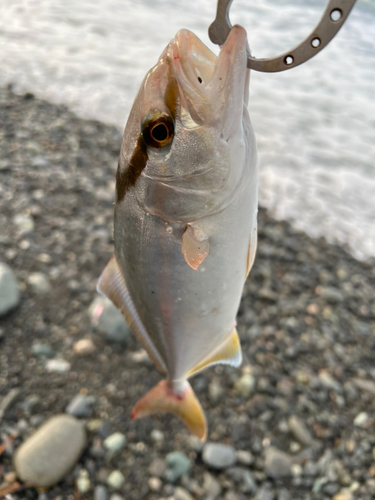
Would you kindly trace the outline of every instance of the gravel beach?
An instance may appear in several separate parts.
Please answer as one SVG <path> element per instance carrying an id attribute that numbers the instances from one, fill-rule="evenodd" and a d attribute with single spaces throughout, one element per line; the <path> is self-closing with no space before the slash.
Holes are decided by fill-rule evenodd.
<path id="1" fill-rule="evenodd" d="M 35 99 L 33 95 L 15 96 L 10 89 L 0 89 L 0 443 L 8 443 L 0 458 L 0 492 L 19 480 L 19 491 L 8 495 L 7 499 L 182 500 L 324 500 L 374 499 L 375 495 L 375 261 L 358 262 L 342 248 L 328 244 L 324 239 L 314 240 L 283 222 L 273 220 L 262 208 L 259 213 L 259 242 L 256 260 L 246 284 L 238 317 L 238 328 L 243 348 L 244 362 L 240 369 L 217 366 L 190 380 L 208 418 L 208 442 L 203 446 L 190 436 L 178 420 L 167 414 L 132 422 L 130 416 L 131 407 L 162 378 L 112 306 L 98 296 L 95 283 L 113 251 L 112 231 L 114 188 L 121 134 L 116 128 L 78 118 L 65 108 Z"/>

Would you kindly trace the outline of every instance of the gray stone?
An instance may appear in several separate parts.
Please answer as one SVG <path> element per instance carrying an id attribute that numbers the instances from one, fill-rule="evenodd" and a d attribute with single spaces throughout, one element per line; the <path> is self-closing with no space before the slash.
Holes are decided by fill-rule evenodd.
<path id="1" fill-rule="evenodd" d="M 285 489 L 282 489 L 278 491 L 277 500 L 292 500 L 292 497 L 289 492 Z"/>
<path id="2" fill-rule="evenodd" d="M 241 492 L 246 493 L 250 493 L 255 494 L 257 490 L 257 487 L 255 482 L 249 471 L 243 468 L 239 467 L 231 467 L 227 469 L 226 473 L 233 481 L 239 485 Z"/>
<path id="3" fill-rule="evenodd" d="M 95 398 L 91 396 L 87 396 L 82 394 L 77 394 L 70 402 L 65 411 L 67 413 L 75 417 L 89 417 L 92 413 L 92 406 L 95 401 Z"/>
<path id="4" fill-rule="evenodd" d="M 311 435 L 309 431 L 304 424 L 296 415 L 292 415 L 288 420 L 289 429 L 295 438 L 302 444 L 307 446 L 311 444 L 313 440 Z"/>
<path id="5" fill-rule="evenodd" d="M 177 481 L 180 477 L 188 472 L 192 466 L 191 460 L 184 454 L 180 452 L 170 452 L 166 457 L 166 470 L 164 474 L 164 478 L 169 482 L 173 482 Z"/>
<path id="6" fill-rule="evenodd" d="M 184 488 L 180 487 L 176 487 L 173 496 L 174 500 L 194 500 L 193 498 L 188 491 Z"/>
<path id="7" fill-rule="evenodd" d="M 34 356 L 43 357 L 49 358 L 49 357 L 53 356 L 53 350 L 48 344 L 36 343 L 32 345 L 31 351 Z"/>
<path id="8" fill-rule="evenodd" d="M 257 500 L 273 500 L 274 498 L 274 494 L 267 486 L 263 486 L 258 492 L 257 495 Z"/>
<path id="9" fill-rule="evenodd" d="M 203 451 L 202 458 L 205 464 L 212 468 L 220 470 L 232 466 L 236 461 L 236 456 L 235 449 L 231 446 L 219 443 L 208 443 L 204 446 Z"/>
<path id="10" fill-rule="evenodd" d="M 244 397 L 247 397 L 254 391 L 256 383 L 256 380 L 254 376 L 248 373 L 247 373 L 243 375 L 235 382 L 234 387 L 236 391 Z"/>
<path id="11" fill-rule="evenodd" d="M 91 488 L 91 484 L 88 471 L 84 469 L 79 470 L 79 474 L 76 482 L 78 491 L 83 494 L 87 493 L 90 489 Z"/>
<path id="12" fill-rule="evenodd" d="M 13 218 L 13 222 L 16 226 L 20 234 L 24 235 L 32 232 L 33 231 L 35 226 L 33 218 L 31 216 L 23 214 L 18 214 Z"/>
<path id="13" fill-rule="evenodd" d="M 254 458 L 253 456 L 249 451 L 245 450 L 237 450 L 236 453 L 237 461 L 242 464 L 245 465 L 250 465 L 254 462 Z"/>
<path id="14" fill-rule="evenodd" d="M 109 475 L 107 479 L 107 484 L 113 489 L 120 489 L 123 485 L 125 481 L 125 478 L 123 474 L 118 470 L 113 470 Z"/>
<path id="15" fill-rule="evenodd" d="M 214 476 L 207 472 L 205 472 L 204 475 L 203 488 L 207 494 L 206 500 L 215 500 L 216 497 L 220 495 L 221 491 L 221 487 L 219 483 L 215 478 Z"/>
<path id="16" fill-rule="evenodd" d="M 40 294 L 45 294 L 51 291 L 51 286 L 47 277 L 45 274 L 39 272 L 35 272 L 30 274 L 27 278 L 27 281 L 30 286 L 35 293 Z"/>
<path id="17" fill-rule="evenodd" d="M 293 473 L 291 471 L 292 461 L 291 457 L 285 453 L 272 447 L 266 448 L 265 459 L 265 471 L 268 476 L 275 478 L 286 477 L 291 475 Z"/>
<path id="18" fill-rule="evenodd" d="M 153 429 L 151 432 L 150 436 L 152 440 L 156 443 L 161 443 L 163 440 L 164 442 L 164 433 L 157 429 Z"/>
<path id="19" fill-rule="evenodd" d="M 48 360 L 46 364 L 46 369 L 48 372 L 52 372 L 63 373 L 68 372 L 70 369 L 70 363 L 64 360 L 59 358 L 55 358 L 55 359 Z"/>
<path id="20" fill-rule="evenodd" d="M 13 388 L 5 395 L 1 401 L 0 406 L 0 419 L 3 417 L 7 410 L 11 408 L 16 402 L 19 398 L 22 391 L 18 388 Z"/>
<path id="21" fill-rule="evenodd" d="M 115 432 L 107 437 L 104 441 L 103 444 L 106 449 L 113 452 L 117 452 L 124 448 L 126 444 L 126 439 L 125 435 L 119 432 Z"/>
<path id="22" fill-rule="evenodd" d="M 342 293 L 337 288 L 333 287 L 322 287 L 321 290 L 320 296 L 328 302 L 334 304 L 341 302 L 345 299 Z"/>
<path id="23" fill-rule="evenodd" d="M 4 263 L 0 263 L 0 317 L 6 314 L 13 309 L 19 304 L 20 299 L 19 288 L 13 273 L 9 266 Z"/>
<path id="24" fill-rule="evenodd" d="M 165 472 L 166 468 L 166 464 L 164 460 L 160 458 L 155 458 L 151 463 L 149 467 L 149 471 L 152 476 L 162 477 Z"/>
<path id="25" fill-rule="evenodd" d="M 95 487 L 94 494 L 94 500 L 108 500 L 108 491 L 106 487 L 102 485 L 99 485 Z"/>
<path id="26" fill-rule="evenodd" d="M 57 483 L 72 469 L 81 455 L 86 444 L 86 436 L 84 427 L 80 422 L 70 415 L 58 415 L 53 417 L 46 422 L 28 439 L 23 443 L 17 451 L 14 458 L 14 464 L 18 477 L 23 481 L 29 481 L 40 487 L 47 487 Z"/>
<path id="27" fill-rule="evenodd" d="M 98 297 L 91 305 L 89 310 L 92 322 L 96 327 L 96 329 L 100 332 L 110 341 L 120 343 L 128 343 L 131 337 L 131 332 L 130 328 L 127 324 L 124 317 L 119 310 L 113 304 L 109 299 L 102 297 Z"/>
<path id="28" fill-rule="evenodd" d="M 115 493 L 110 496 L 110 500 L 124 500 L 124 497 L 116 493 Z"/>

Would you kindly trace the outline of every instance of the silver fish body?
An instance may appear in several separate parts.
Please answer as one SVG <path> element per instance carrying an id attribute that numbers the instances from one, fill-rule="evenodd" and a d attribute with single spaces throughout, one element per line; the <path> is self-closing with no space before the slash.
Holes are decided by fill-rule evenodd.
<path id="1" fill-rule="evenodd" d="M 236 340 L 235 322 L 244 283 L 253 262 L 256 248 L 256 219 L 258 200 L 258 176 L 255 139 L 247 108 L 249 74 L 246 68 L 246 34 L 243 28 L 235 25 L 217 58 L 189 31 L 181 30 L 166 48 L 155 67 L 147 74 L 135 101 L 124 133 L 117 176 L 117 197 L 115 207 L 115 263 L 118 283 L 123 279 L 122 299 L 114 293 L 113 277 L 107 271 L 98 288 L 111 298 L 133 325 L 150 356 L 167 377 L 166 385 L 144 397 L 135 408 L 134 418 L 158 411 L 172 411 L 181 417 L 192 431 L 204 438 L 203 423 L 198 431 L 189 422 L 188 409 L 175 408 L 183 399 L 188 386 L 187 378 L 206 366 L 220 362 L 238 366 L 241 361 L 241 352 Z M 178 398 L 164 404 L 164 390 Z"/>

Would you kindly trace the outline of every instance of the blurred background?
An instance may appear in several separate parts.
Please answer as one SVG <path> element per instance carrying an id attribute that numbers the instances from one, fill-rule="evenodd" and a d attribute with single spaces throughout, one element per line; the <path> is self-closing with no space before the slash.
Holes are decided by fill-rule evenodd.
<path id="1" fill-rule="evenodd" d="M 265 74 L 252 72 L 250 111 L 258 143 L 261 172 L 260 201 L 277 218 L 291 220 L 294 225 L 313 236 L 321 236 L 348 246 L 353 254 L 360 259 L 375 255 L 375 88 L 375 0 L 359 0 L 338 36 L 317 57 L 303 65 L 285 73 Z M 133 100 L 145 74 L 156 61 L 168 42 L 181 27 L 194 31 L 214 52 L 219 50 L 208 40 L 207 29 L 215 16 L 216 0 L 183 1 L 177 0 L 82 0 L 78 2 L 71 0 L 2 0 L 0 8 L 0 86 L 12 83 L 16 93 L 32 92 L 38 97 L 57 103 L 64 103 L 81 117 L 96 119 L 123 129 Z M 269 57 L 290 49 L 308 35 L 319 19 L 326 4 L 326 0 L 234 0 L 231 11 L 231 22 L 241 24 L 247 29 L 253 56 Z"/>

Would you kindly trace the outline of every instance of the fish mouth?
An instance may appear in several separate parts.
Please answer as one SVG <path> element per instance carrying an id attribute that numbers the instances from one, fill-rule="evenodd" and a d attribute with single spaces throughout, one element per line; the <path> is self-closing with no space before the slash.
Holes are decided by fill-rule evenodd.
<path id="1" fill-rule="evenodd" d="M 210 115 L 216 115 L 220 112 L 225 114 L 225 109 L 229 104 L 233 109 L 233 102 L 238 100 L 242 109 L 243 97 L 246 93 L 247 53 L 247 37 L 245 29 L 237 24 L 231 30 L 222 48 L 218 57 L 200 41 L 198 37 L 188 30 L 184 29 L 178 32 L 169 47 L 169 55 L 172 66 L 172 72 L 175 76 L 179 86 L 182 107 L 188 111 L 192 119 L 199 125 L 210 121 Z"/>

